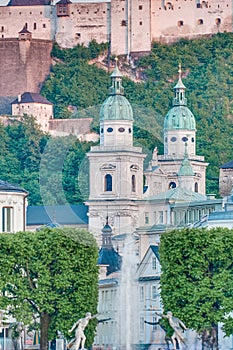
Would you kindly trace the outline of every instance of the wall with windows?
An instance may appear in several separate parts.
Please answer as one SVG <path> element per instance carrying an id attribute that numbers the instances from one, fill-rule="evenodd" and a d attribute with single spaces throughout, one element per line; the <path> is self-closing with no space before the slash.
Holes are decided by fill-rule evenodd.
<path id="1" fill-rule="evenodd" d="M 175 41 L 182 37 L 193 38 L 193 37 L 207 34 L 227 31 L 228 32 L 232 32 L 232 2 L 228 0 L 226 1 L 219 1 L 213 0 L 209 1 L 193 0 L 175 0 L 169 1 L 151 0 L 151 40 L 169 42 Z"/>

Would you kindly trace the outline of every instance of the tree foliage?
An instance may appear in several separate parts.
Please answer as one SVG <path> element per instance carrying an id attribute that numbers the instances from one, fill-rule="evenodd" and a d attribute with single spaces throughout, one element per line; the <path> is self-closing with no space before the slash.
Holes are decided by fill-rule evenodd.
<path id="1" fill-rule="evenodd" d="M 84 316 L 86 312 L 96 313 L 97 301 L 98 272 L 97 263 L 98 250 L 93 236 L 86 230 L 70 229 L 44 229 L 37 232 L 21 232 L 14 234 L 0 234 L 0 243 L 1 250 L 0 259 L 1 269 L 0 288 L 1 292 L 0 305 L 1 309 L 8 310 L 17 320 L 27 325 L 40 319 L 41 331 L 41 349 L 47 349 L 47 340 L 55 338 L 55 331 L 60 330 L 68 337 L 68 330 L 76 320 Z M 94 322 L 88 328 L 88 344 L 92 344 L 94 333 Z"/>
<path id="2" fill-rule="evenodd" d="M 161 278 L 161 294 L 165 310 L 170 310 L 176 315 L 183 320 L 188 327 L 200 332 L 210 332 L 218 323 L 222 322 L 226 334 L 229 335 L 233 333 L 233 319 L 230 314 L 233 308 L 233 265 L 232 261 L 233 241 L 233 231 L 225 228 L 214 228 L 212 229 L 185 229 L 168 232 L 162 235 L 161 240 L 160 252 L 162 273 Z"/>

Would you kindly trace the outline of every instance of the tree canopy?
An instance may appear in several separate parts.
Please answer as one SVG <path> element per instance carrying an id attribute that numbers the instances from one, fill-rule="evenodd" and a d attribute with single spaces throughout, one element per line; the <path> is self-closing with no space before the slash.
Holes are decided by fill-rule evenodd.
<path id="1" fill-rule="evenodd" d="M 98 270 L 97 266 L 98 248 L 92 235 L 85 230 L 75 229 L 51 229 L 47 228 L 34 232 L 19 232 L 15 234 L 0 234 L 0 258 L 1 270 L 0 287 L 1 293 L 0 308 L 6 310 L 18 320 L 27 325 L 35 323 L 39 319 L 41 331 L 41 349 L 47 350 L 48 339 L 55 339 L 55 332 L 59 330 L 68 336 L 68 330 L 78 318 L 84 317 L 86 312 L 96 313 L 98 289 Z M 93 342 L 95 323 L 91 323 L 87 331 L 89 345 Z"/>
<path id="2" fill-rule="evenodd" d="M 223 323 L 223 327 L 227 335 L 233 334 L 233 319 L 231 314 L 233 307 L 233 265 L 232 261 L 233 241 L 233 231 L 226 228 L 214 228 L 212 229 L 185 229 L 168 232 L 162 235 L 160 249 L 162 275 L 161 276 L 161 294 L 165 310 L 170 310 L 183 321 L 189 327 L 203 334 L 204 332 L 211 333 L 218 323 Z"/>

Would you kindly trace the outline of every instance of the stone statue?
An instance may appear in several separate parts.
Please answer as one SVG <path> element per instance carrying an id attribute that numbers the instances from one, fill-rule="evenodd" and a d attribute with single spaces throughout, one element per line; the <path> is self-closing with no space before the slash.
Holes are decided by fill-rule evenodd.
<path id="1" fill-rule="evenodd" d="M 171 311 L 168 311 L 166 315 L 161 314 L 154 312 L 159 316 L 168 319 L 170 326 L 173 328 L 174 332 L 171 338 L 174 349 L 174 350 L 178 349 L 177 348 L 176 340 L 178 344 L 179 346 L 179 350 L 181 347 L 181 343 L 185 344 L 184 338 L 183 335 L 183 330 L 186 330 L 187 328 L 183 322 L 178 318 L 173 316 L 173 315 Z"/>
<path id="2" fill-rule="evenodd" d="M 70 349 L 71 347 L 75 350 L 78 350 L 81 342 L 81 349 L 83 350 L 85 345 L 86 337 L 84 333 L 84 331 L 89 322 L 89 320 L 96 318 L 98 315 L 93 315 L 92 317 L 90 312 L 87 312 L 84 318 L 79 319 L 72 327 L 69 331 L 70 332 L 72 332 L 75 328 L 75 338 L 73 339 L 67 344 L 67 348 Z"/>

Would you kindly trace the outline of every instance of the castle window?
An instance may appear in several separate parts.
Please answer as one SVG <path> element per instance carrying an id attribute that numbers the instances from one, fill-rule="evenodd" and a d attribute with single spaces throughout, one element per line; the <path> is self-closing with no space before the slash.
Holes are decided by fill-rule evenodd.
<path id="1" fill-rule="evenodd" d="M 165 7 L 166 10 L 173 10 L 173 6 L 171 2 L 168 2 Z"/>
<path id="2" fill-rule="evenodd" d="M 197 194 L 198 192 L 198 183 L 196 181 L 195 185 L 195 189 L 194 189 Z"/>
<path id="3" fill-rule="evenodd" d="M 142 8 L 142 5 L 139 5 L 139 10 L 142 10 L 143 6 Z"/>
<path id="4" fill-rule="evenodd" d="M 3 207 L 2 210 L 2 232 L 12 232 L 13 230 L 13 208 L 11 207 Z"/>
<path id="5" fill-rule="evenodd" d="M 42 11 L 40 11 L 41 16 L 42 15 Z"/>
<path id="6" fill-rule="evenodd" d="M 24 26 L 27 30 L 28 28 L 28 23 L 25 23 L 25 26 Z"/>
<path id="7" fill-rule="evenodd" d="M 105 179 L 104 188 L 106 192 L 111 191 L 112 191 L 112 176 L 110 174 L 106 174 L 108 175 L 105 175 Z"/>
<path id="8" fill-rule="evenodd" d="M 37 28 L 37 24 L 35 22 L 33 27 L 35 31 Z"/>
<path id="9" fill-rule="evenodd" d="M 76 37 L 78 40 L 81 36 L 81 33 L 76 33 Z"/>
<path id="10" fill-rule="evenodd" d="M 198 25 L 202 25 L 203 23 L 203 19 L 198 19 L 197 23 Z"/>
<path id="11" fill-rule="evenodd" d="M 46 28 L 46 24 L 43 24 L 43 28 Z"/>
<path id="12" fill-rule="evenodd" d="M 2 35 L 2 38 L 4 38 L 4 35 Z"/>
<path id="13" fill-rule="evenodd" d="M 216 18 L 215 22 L 217 26 L 221 24 L 221 19 L 220 18 Z"/>
<path id="14" fill-rule="evenodd" d="M 4 30 L 4 26 L 2 26 L 1 29 L 2 33 Z"/>
<path id="15" fill-rule="evenodd" d="M 126 25 L 126 20 L 122 20 L 121 22 L 121 26 L 126 26 L 127 24 Z"/>
<path id="16" fill-rule="evenodd" d="M 180 27 L 184 25 L 184 24 L 183 20 L 179 20 L 181 21 L 178 21 L 178 27 Z"/>
<path id="17" fill-rule="evenodd" d="M 141 22 L 140 20 L 139 25 L 142 25 L 142 21 Z"/>
<path id="18" fill-rule="evenodd" d="M 202 1 L 201 7 L 204 8 L 208 8 L 208 2 L 204 1 Z"/>
<path id="19" fill-rule="evenodd" d="M 132 175 L 131 183 L 132 185 L 132 192 L 136 192 L 136 179 L 135 175 Z"/>

